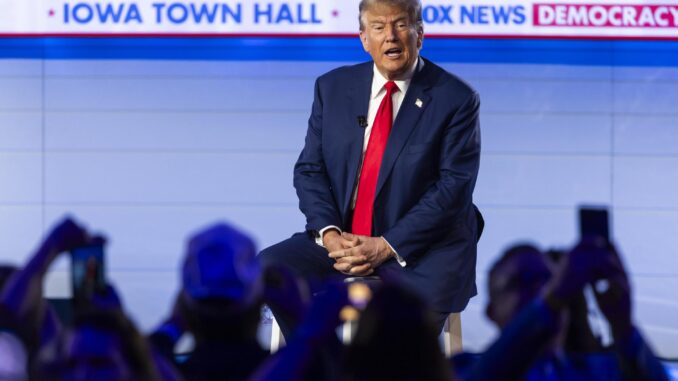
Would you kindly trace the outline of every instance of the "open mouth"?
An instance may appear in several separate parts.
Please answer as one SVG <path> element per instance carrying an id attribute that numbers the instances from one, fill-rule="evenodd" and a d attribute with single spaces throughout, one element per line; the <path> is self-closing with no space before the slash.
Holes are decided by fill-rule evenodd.
<path id="1" fill-rule="evenodd" d="M 402 53 L 402 49 L 400 48 L 392 48 L 387 50 L 386 50 L 384 54 L 388 57 L 391 58 L 399 58 Z"/>

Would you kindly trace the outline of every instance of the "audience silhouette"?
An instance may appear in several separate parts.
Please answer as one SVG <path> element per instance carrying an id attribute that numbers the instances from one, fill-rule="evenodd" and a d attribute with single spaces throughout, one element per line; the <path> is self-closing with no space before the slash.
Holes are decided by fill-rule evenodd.
<path id="1" fill-rule="evenodd" d="M 616 247 L 606 241 L 586 237 L 571 250 L 543 252 L 533 245 L 521 244 L 508 248 L 489 271 L 486 315 L 500 330 L 499 336 L 482 354 L 460 353 L 448 361 L 441 352 L 436 325 L 430 308 L 396 276 L 386 275 L 377 280 L 329 281 L 312 296 L 308 284 L 282 265 L 262 268 L 252 238 L 228 224 L 217 224 L 193 234 L 188 242 L 181 273 L 181 286 L 166 318 L 145 338 L 129 318 L 112 284 L 93 294 L 86 304 L 73 307 L 73 321 L 61 321 L 43 295 L 44 280 L 51 265 L 59 256 L 74 249 L 105 242 L 68 217 L 52 228 L 23 267 L 0 265 L 0 380 L 91 381 L 221 380 L 280 381 L 305 380 L 355 381 L 372 380 L 508 380 L 633 380 L 662 381 L 670 378 L 633 322 L 631 291 L 627 273 Z M 291 333 L 286 346 L 271 356 L 256 341 L 264 303 L 285 314 Z M 588 322 L 585 289 L 591 292 L 598 308 L 608 321 L 613 344 L 607 345 L 592 333 Z M 338 339 L 337 330 L 347 319 L 357 319 L 358 328 L 350 343 L 344 344 Z M 193 348 L 187 353 L 177 353 L 177 342 L 186 335 L 193 337 Z M 352 289 L 360 283 L 365 303 L 356 303 Z"/>

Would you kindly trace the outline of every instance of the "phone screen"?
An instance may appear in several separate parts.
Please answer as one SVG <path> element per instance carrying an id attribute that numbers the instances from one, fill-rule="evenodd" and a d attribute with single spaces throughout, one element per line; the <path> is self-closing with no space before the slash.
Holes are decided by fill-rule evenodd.
<path id="1" fill-rule="evenodd" d="M 71 251 L 71 271 L 73 299 L 76 306 L 91 300 L 95 293 L 103 292 L 106 288 L 104 257 L 103 245 L 93 245 L 77 248 Z"/>
<path id="2" fill-rule="evenodd" d="M 603 237 L 608 243 L 610 240 L 609 217 L 608 210 L 603 208 L 582 208 L 579 210 L 580 226 L 580 234 L 581 238 L 588 237 Z"/>

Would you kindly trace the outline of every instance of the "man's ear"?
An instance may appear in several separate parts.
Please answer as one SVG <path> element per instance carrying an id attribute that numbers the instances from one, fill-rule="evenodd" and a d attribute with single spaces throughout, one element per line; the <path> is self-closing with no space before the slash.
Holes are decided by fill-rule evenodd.
<path id="1" fill-rule="evenodd" d="M 369 52 L 369 46 L 367 36 L 365 31 L 364 30 L 360 30 L 359 35 L 363 48 L 365 52 Z"/>
<path id="2" fill-rule="evenodd" d="M 417 27 L 417 48 L 420 49 L 422 48 L 424 36 L 424 32 L 423 25 L 421 25 Z"/>

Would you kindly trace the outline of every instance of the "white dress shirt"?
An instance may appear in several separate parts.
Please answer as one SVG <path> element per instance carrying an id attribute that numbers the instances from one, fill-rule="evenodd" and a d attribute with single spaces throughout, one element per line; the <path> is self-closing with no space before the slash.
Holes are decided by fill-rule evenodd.
<path id="1" fill-rule="evenodd" d="M 380 73 L 375 64 L 373 67 L 373 75 L 369 105 L 368 106 L 367 125 L 364 132 L 363 153 L 363 158 L 368 145 L 373 125 L 380 105 L 383 99 L 386 94 L 385 85 L 389 80 Z M 399 90 L 392 94 L 393 110 L 392 116 L 394 122 L 402 104 L 414 73 L 422 68 L 424 64 L 424 60 L 418 59 L 400 79 L 394 81 Z M 316 243 L 323 246 L 322 238 L 324 233 L 331 228 L 341 232 L 337 226 L 331 225 L 320 230 L 319 235 L 316 239 Z M 352 210 L 355 206 L 360 175 L 362 168 L 362 159 L 361 165 L 356 182 L 356 186 L 353 192 L 351 203 Z M 399 264 L 404 267 L 406 266 L 406 261 L 398 255 L 395 249 L 382 237 L 394 253 Z"/>

